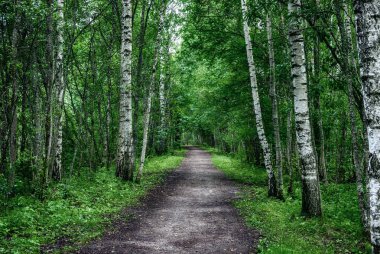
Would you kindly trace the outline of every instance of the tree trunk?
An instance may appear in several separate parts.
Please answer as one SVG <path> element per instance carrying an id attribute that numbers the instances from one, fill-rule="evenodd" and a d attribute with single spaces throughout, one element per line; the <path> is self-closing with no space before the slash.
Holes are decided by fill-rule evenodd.
<path id="1" fill-rule="evenodd" d="M 362 85 L 364 105 L 367 121 L 368 138 L 369 146 L 369 163 L 368 168 L 370 208 L 370 224 L 371 242 L 373 246 L 374 253 L 380 253 L 380 172 L 380 109 L 380 102 L 378 89 L 380 81 L 380 46 L 379 48 L 380 32 L 379 28 L 380 26 L 380 0 L 360 1 L 355 1 L 356 26 L 358 37 Z"/>
<path id="2" fill-rule="evenodd" d="M 133 103 L 134 107 L 133 116 L 133 160 L 135 161 L 138 142 L 138 127 L 139 107 L 139 103 L 141 96 L 141 92 L 143 85 L 142 73 L 144 56 L 143 52 L 145 43 L 145 37 L 149 15 L 150 10 L 153 0 L 150 1 L 148 9 L 146 11 L 147 4 L 147 0 L 142 0 L 142 7 L 140 21 L 140 29 L 138 39 L 138 59 L 136 75 L 136 81 L 135 88 L 133 92 Z"/>
<path id="3" fill-rule="evenodd" d="M 355 80 L 355 60 L 352 54 L 353 49 L 351 33 L 351 28 L 350 19 L 348 15 L 348 9 L 346 4 L 343 4 L 341 0 L 336 0 L 335 7 L 336 5 L 336 13 L 341 36 L 343 56 L 347 56 L 343 59 L 344 63 L 343 74 L 347 83 L 349 100 L 349 113 L 351 128 L 353 159 L 355 170 L 359 207 L 361 211 L 361 217 L 363 225 L 366 231 L 369 230 L 368 219 L 367 198 L 364 191 L 363 166 L 360 162 L 359 155 L 359 146 L 357 137 L 356 111 L 353 87 L 353 80 Z M 341 10 L 344 9 L 343 18 L 341 15 Z"/>
<path id="4" fill-rule="evenodd" d="M 159 59 L 162 54 L 163 47 L 162 46 L 162 32 L 164 24 L 166 11 L 166 4 L 167 4 L 166 0 L 162 0 L 160 9 L 159 18 L 158 31 L 156 40 L 155 45 L 154 59 L 151 76 L 150 83 L 148 88 L 148 92 L 146 104 L 146 108 L 144 114 L 144 120 L 143 141 L 139 169 L 138 174 L 136 179 L 138 183 L 141 179 L 145 162 L 148 139 L 150 120 L 151 106 L 152 96 L 153 98 L 154 87 Z"/>
<path id="5" fill-rule="evenodd" d="M 44 168 L 45 170 L 44 175 L 44 180 L 46 185 L 50 182 L 50 168 L 52 140 L 53 135 L 52 132 L 53 128 L 52 123 L 52 106 L 53 74 L 53 57 L 54 59 L 53 50 L 53 13 L 54 9 L 53 5 L 52 0 L 47 0 L 48 11 L 46 21 L 47 28 L 46 31 L 47 42 L 46 43 L 46 58 L 47 66 L 45 78 L 45 84 L 46 100 L 45 131 L 45 155 Z"/>
<path id="6" fill-rule="evenodd" d="M 254 111 L 256 119 L 256 125 L 258 134 L 260 141 L 261 147 L 264 153 L 264 161 L 268 176 L 268 188 L 269 186 L 268 195 L 271 196 L 277 196 L 277 189 L 275 176 L 273 170 L 271 158 L 271 152 L 265 134 L 262 116 L 259 96 L 257 84 L 255 65 L 253 56 L 251 39 L 250 34 L 250 29 L 248 24 L 247 15 L 248 12 L 247 7 L 245 0 L 241 0 L 243 21 L 244 34 L 245 38 L 246 47 L 250 78 L 251 88 L 253 101 Z"/>
<path id="7" fill-rule="evenodd" d="M 325 137 L 323 127 L 323 123 L 321 111 L 320 93 L 321 95 L 320 82 L 320 40 L 318 36 L 315 36 L 314 45 L 314 60 L 313 64 L 314 66 L 314 78 L 315 86 L 317 87 L 314 100 L 315 108 L 317 116 L 317 126 L 318 130 L 316 132 L 318 136 L 317 140 L 317 146 L 318 150 L 317 157 L 318 161 L 317 165 L 318 165 L 319 178 L 321 182 L 327 183 L 327 172 L 326 168 L 325 149 Z M 316 9 L 318 9 L 320 4 L 319 0 L 314 1 L 316 5 Z M 316 18 L 314 21 L 314 25 L 318 25 Z"/>
<path id="8" fill-rule="evenodd" d="M 340 135 L 340 143 L 339 140 L 339 135 L 337 135 L 337 140 L 336 144 L 340 144 L 339 145 L 337 149 L 338 151 L 336 163 L 337 170 L 336 181 L 338 183 L 344 183 L 345 179 L 345 166 L 344 161 L 345 163 L 346 147 L 346 134 L 347 126 L 346 112 L 344 111 L 343 110 L 340 122 Z"/>
<path id="9" fill-rule="evenodd" d="M 132 106 L 132 19 L 131 0 L 122 0 L 122 19 L 121 66 L 120 100 L 119 139 L 117 160 L 116 175 L 117 176 L 125 180 L 132 180 L 134 167 L 133 153 Z"/>
<path id="10" fill-rule="evenodd" d="M 167 135 L 166 124 L 166 85 L 167 79 L 166 70 L 169 63 L 170 56 L 169 55 L 169 50 L 170 38 L 169 31 L 165 31 L 166 35 L 167 38 L 163 41 L 164 49 L 161 56 L 160 63 L 160 69 L 159 92 L 159 96 L 160 118 L 160 122 L 158 136 L 159 140 L 158 141 L 158 154 L 162 154 L 166 152 L 167 147 L 166 142 Z"/>
<path id="11" fill-rule="evenodd" d="M 63 33 L 64 27 L 64 16 L 63 12 L 64 4 L 64 0 L 57 0 L 57 10 L 58 14 L 57 23 L 57 49 L 55 76 L 55 80 L 56 96 L 57 100 L 54 114 L 55 122 L 54 128 L 57 133 L 55 135 L 54 161 L 52 171 L 53 178 L 56 180 L 61 180 L 62 176 L 62 151 L 63 139 L 62 134 L 64 111 L 63 113 L 64 101 L 64 91 L 65 87 L 64 80 L 64 58 L 63 54 L 64 48 L 63 49 L 64 43 Z"/>
<path id="12" fill-rule="evenodd" d="M 10 158 L 10 162 L 8 176 L 8 186 L 9 190 L 12 190 L 14 184 L 15 178 L 15 165 L 17 157 L 17 107 L 18 95 L 17 64 L 18 66 L 17 59 L 18 52 L 17 48 L 19 36 L 18 31 L 19 17 L 16 9 L 16 14 L 12 33 L 11 50 L 11 65 L 10 74 L 12 90 L 11 119 L 9 145 Z M 14 8 L 17 8 L 17 2 L 16 0 Z"/>
<path id="13" fill-rule="evenodd" d="M 275 142 L 276 162 L 276 166 L 278 173 L 278 194 L 277 194 L 280 199 L 284 199 L 283 188 L 283 172 L 282 151 L 280 133 L 279 125 L 278 108 L 278 103 L 277 99 L 278 97 L 276 87 L 276 78 L 275 65 L 274 50 L 272 34 L 272 23 L 270 15 L 267 15 L 267 28 L 268 50 L 269 55 L 270 75 L 270 94 L 272 101 L 272 117 L 274 132 Z"/>
<path id="14" fill-rule="evenodd" d="M 320 186 L 318 176 L 318 171 L 312 141 L 309 113 L 306 69 L 304 45 L 304 40 L 300 25 L 300 19 L 298 16 L 300 9 L 300 0 L 290 0 L 288 6 L 291 17 L 291 21 L 289 31 L 289 38 L 291 47 L 292 69 L 292 74 L 294 93 L 294 103 L 297 140 L 298 148 L 302 166 L 302 214 L 309 216 L 322 216 Z"/>

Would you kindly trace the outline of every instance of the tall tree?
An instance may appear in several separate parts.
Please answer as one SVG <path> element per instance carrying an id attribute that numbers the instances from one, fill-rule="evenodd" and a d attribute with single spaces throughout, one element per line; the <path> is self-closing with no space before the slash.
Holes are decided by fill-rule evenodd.
<path id="1" fill-rule="evenodd" d="M 163 36 L 162 32 L 165 21 L 165 17 L 167 4 L 167 0 L 161 0 L 160 3 L 159 21 L 158 24 L 157 37 L 155 43 L 154 53 L 154 57 L 151 75 L 150 84 L 149 82 L 148 92 L 146 100 L 146 106 L 144 114 L 143 140 L 142 148 L 141 153 L 140 164 L 137 177 L 137 181 L 140 181 L 142 176 L 144 166 L 146 157 L 146 152 L 148 143 L 148 139 L 150 119 L 152 99 L 154 91 L 154 85 L 156 81 L 156 77 L 159 60 L 163 50 L 162 41 Z"/>
<path id="2" fill-rule="evenodd" d="M 369 163 L 368 168 L 370 208 L 370 227 L 371 241 L 373 248 L 373 253 L 380 253 L 380 162 L 380 101 L 379 94 L 380 72 L 380 49 L 379 45 L 380 37 L 380 0 L 361 1 L 357 0 L 355 3 L 356 27 L 358 39 L 361 77 L 363 89 L 362 90 L 363 94 L 364 106 L 367 122 L 369 149 Z"/>
<path id="3" fill-rule="evenodd" d="M 18 87 L 17 71 L 18 65 L 18 58 L 17 60 L 18 52 L 18 47 L 19 35 L 18 26 L 20 22 L 19 10 L 18 1 L 16 0 L 14 4 L 15 19 L 12 31 L 11 46 L 11 57 L 10 78 L 12 90 L 11 105 L 11 117 L 10 132 L 9 130 L 10 136 L 9 141 L 10 163 L 8 173 L 8 187 L 12 189 L 14 184 L 15 178 L 15 165 L 17 157 L 17 125 L 18 119 L 17 115 Z"/>
<path id="4" fill-rule="evenodd" d="M 284 199 L 283 194 L 283 170 L 282 153 L 280 133 L 279 123 L 278 104 L 278 98 L 276 86 L 276 79 L 275 62 L 273 41 L 272 32 L 272 25 L 271 14 L 268 14 L 266 18 L 267 20 L 267 34 L 269 59 L 270 71 L 270 94 L 272 101 L 272 119 L 274 131 L 275 144 L 276 162 L 276 166 L 278 173 L 278 196 L 280 199 Z"/>
<path id="5" fill-rule="evenodd" d="M 167 147 L 166 141 L 167 137 L 166 122 L 166 98 L 167 84 L 168 78 L 167 71 L 170 57 L 169 53 L 170 43 L 170 33 L 166 25 L 164 31 L 164 36 L 162 44 L 163 44 L 163 48 L 162 53 L 160 57 L 160 67 L 159 90 L 159 98 L 160 118 L 160 122 L 158 130 L 158 154 L 163 154 Z"/>
<path id="6" fill-rule="evenodd" d="M 322 213 L 320 187 L 318 176 L 318 171 L 313 147 L 309 113 L 308 96 L 306 65 L 304 43 L 304 39 L 301 28 L 301 21 L 299 17 L 300 8 L 301 4 L 300 0 L 290 0 L 288 6 L 290 16 L 289 35 L 289 39 L 291 47 L 291 72 L 293 81 L 294 97 L 294 107 L 296 126 L 297 142 L 302 168 L 302 213 L 308 216 L 320 216 Z"/>
<path id="7" fill-rule="evenodd" d="M 65 88 L 64 77 L 64 39 L 63 35 L 64 25 L 64 14 L 63 10 L 64 6 L 64 0 L 57 0 L 57 10 L 58 14 L 57 23 L 57 55 L 55 60 L 56 64 L 55 71 L 56 75 L 54 80 L 55 84 L 56 94 L 56 102 L 54 116 L 55 124 L 54 126 L 56 134 L 55 135 L 55 139 L 54 160 L 52 172 L 54 179 L 59 180 L 62 178 L 62 151 L 63 139 L 62 134 L 64 111 L 63 112 L 64 102 L 64 92 Z"/>
<path id="8" fill-rule="evenodd" d="M 247 16 L 248 10 L 245 0 L 241 0 L 242 13 L 243 19 L 243 25 L 247 56 L 249 69 L 251 88 L 254 110 L 255 115 L 256 119 L 256 126 L 261 145 L 264 155 L 264 161 L 267 172 L 268 178 L 268 185 L 269 189 L 268 192 L 269 196 L 277 196 L 277 185 L 275 176 L 273 170 L 272 161 L 272 157 L 270 149 L 265 133 L 261 110 L 260 101 L 258 90 L 256 73 L 256 69 L 253 56 L 250 29 Z"/>
<path id="9" fill-rule="evenodd" d="M 150 0 L 143 0 L 142 2 L 140 22 L 140 28 L 138 38 L 138 63 L 137 61 L 135 84 L 133 94 L 134 103 L 133 118 L 133 159 L 135 160 L 138 141 L 138 122 L 140 101 L 143 85 L 143 79 L 142 77 L 144 61 L 144 51 L 146 32 L 149 19 L 150 15 L 149 14 L 154 1 Z"/>
<path id="10" fill-rule="evenodd" d="M 44 179 L 45 184 L 48 184 L 50 180 L 50 168 L 52 141 L 53 135 L 52 116 L 53 84 L 54 63 L 53 42 L 53 16 L 54 6 L 52 0 L 47 0 L 47 6 L 46 29 L 46 47 L 45 60 L 47 64 L 45 71 L 44 83 L 46 96 L 45 106 L 46 110 L 45 115 L 45 142 Z"/>
<path id="11" fill-rule="evenodd" d="M 318 137 L 316 140 L 317 146 L 317 157 L 318 161 L 317 166 L 318 166 L 320 182 L 321 181 L 325 183 L 328 181 L 327 176 L 326 162 L 325 155 L 325 136 L 323 126 L 322 114 L 321 109 L 321 87 L 322 87 L 320 83 L 321 79 L 320 46 L 320 40 L 317 34 L 314 38 L 313 61 L 314 77 L 313 77 L 316 88 L 315 96 L 314 101 L 315 109 L 317 117 L 316 124 L 317 122 L 317 130 L 316 130 Z M 319 13 L 320 5 L 320 0 L 315 0 L 315 8 Z M 318 19 L 314 18 L 313 22 L 313 26 L 318 26 Z"/>
<path id="12" fill-rule="evenodd" d="M 121 45 L 121 70 L 120 93 L 120 104 L 119 127 L 119 137 L 117 161 L 116 174 L 119 177 L 125 180 L 132 180 L 134 168 L 133 152 L 132 107 L 132 11 L 131 0 L 122 0 L 122 17 Z"/>

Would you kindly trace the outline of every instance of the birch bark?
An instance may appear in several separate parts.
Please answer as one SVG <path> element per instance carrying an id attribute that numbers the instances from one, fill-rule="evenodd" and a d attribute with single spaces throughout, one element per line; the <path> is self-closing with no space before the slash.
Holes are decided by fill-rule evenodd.
<path id="1" fill-rule="evenodd" d="M 141 155 L 140 160 L 140 164 L 136 180 L 138 183 L 141 179 L 145 162 L 148 139 L 151 108 L 151 104 L 154 90 L 154 86 L 156 78 L 157 70 L 159 59 L 162 54 L 163 49 L 162 45 L 162 32 L 164 24 L 166 11 L 166 7 L 167 1 L 165 0 L 161 0 L 161 6 L 159 16 L 159 21 L 156 41 L 155 44 L 154 59 L 151 76 L 148 92 L 146 104 L 146 108 L 144 114 L 144 120 L 143 141 Z"/>
<path id="2" fill-rule="evenodd" d="M 57 100 L 56 105 L 56 109 L 54 113 L 55 121 L 56 123 L 54 127 L 56 132 L 55 149 L 54 161 L 53 165 L 52 172 L 54 179 L 59 180 L 62 178 L 62 147 L 63 141 L 62 132 L 64 112 L 63 113 L 64 99 L 64 90 L 65 86 L 64 79 L 64 74 L 63 72 L 64 68 L 63 64 L 64 58 L 64 54 L 63 50 L 64 42 L 63 32 L 64 28 L 64 15 L 63 10 L 64 4 L 64 0 L 57 0 L 57 10 L 58 14 L 57 23 L 57 48 L 56 65 L 55 69 L 56 73 L 55 81 L 56 95 Z"/>
<path id="3" fill-rule="evenodd" d="M 279 126 L 278 107 L 276 84 L 275 60 L 274 55 L 274 50 L 272 34 L 272 23 L 270 15 L 268 13 L 267 18 L 267 28 L 268 50 L 269 55 L 270 75 L 270 94 L 272 101 L 272 117 L 274 132 L 275 141 L 276 163 L 277 173 L 278 180 L 277 178 L 278 186 L 278 194 L 277 194 L 280 199 L 284 199 L 283 192 L 283 173 L 282 150 L 281 143 Z"/>
<path id="4" fill-rule="evenodd" d="M 246 47 L 249 70 L 250 78 L 251 90 L 252 94 L 254 111 L 256 119 L 256 126 L 258 134 L 260 140 L 260 144 L 264 154 L 264 161 L 268 176 L 268 188 L 269 186 L 268 195 L 271 196 L 277 196 L 277 189 L 275 176 L 273 170 L 271 158 L 271 152 L 265 134 L 262 116 L 259 96 L 257 82 L 256 73 L 256 69 L 253 56 L 251 39 L 250 34 L 250 30 L 247 19 L 247 11 L 248 13 L 246 2 L 245 0 L 241 0 L 243 21 L 244 34 Z"/>
<path id="5" fill-rule="evenodd" d="M 312 137 L 310 123 L 308 100 L 306 65 L 304 46 L 304 40 L 300 25 L 300 19 L 297 14 L 300 10 L 300 0 L 290 0 L 288 4 L 288 8 L 290 16 L 289 38 L 291 49 L 291 58 L 292 66 L 291 71 L 293 83 L 294 105 L 297 143 L 302 167 L 302 214 L 309 216 L 319 216 L 322 214 L 321 203 L 320 186 L 318 176 L 318 170 L 312 142 Z"/>
<path id="6" fill-rule="evenodd" d="M 120 94 L 120 104 L 119 127 L 118 153 L 117 160 L 116 176 L 117 176 L 125 180 L 132 180 L 133 178 L 134 163 L 133 156 L 133 146 L 132 123 L 132 11 L 131 0 L 122 0 L 122 17 L 121 54 L 121 71 Z"/>
<path id="7" fill-rule="evenodd" d="M 370 226 L 371 241 L 374 253 L 380 253 L 380 162 L 380 95 L 379 91 L 380 77 L 380 48 L 379 44 L 380 38 L 380 0 L 359 1 L 355 0 L 356 27 L 358 38 L 360 65 L 360 72 L 363 89 L 362 87 L 364 105 L 368 135 L 369 155 L 368 173 L 369 185 Z"/>
<path id="8" fill-rule="evenodd" d="M 159 135 L 158 146 L 158 153 L 161 154 L 165 153 L 166 149 L 166 141 L 167 137 L 166 132 L 166 92 L 167 86 L 166 88 L 167 77 L 166 72 L 167 68 L 167 64 L 169 64 L 169 50 L 170 38 L 169 31 L 164 31 L 166 32 L 165 36 L 165 40 L 163 42 L 163 48 L 162 53 L 160 57 L 160 69 L 159 92 L 159 96 L 160 118 Z"/>

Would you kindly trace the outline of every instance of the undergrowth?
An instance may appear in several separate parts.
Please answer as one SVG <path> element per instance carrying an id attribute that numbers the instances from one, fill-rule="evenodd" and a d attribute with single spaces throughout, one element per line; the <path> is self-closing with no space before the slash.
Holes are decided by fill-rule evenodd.
<path id="1" fill-rule="evenodd" d="M 261 169 L 224 155 L 219 154 L 214 151 L 212 159 L 215 166 L 224 172 L 229 178 L 242 184 L 241 198 L 234 203 L 245 219 L 249 226 L 260 231 L 262 235 L 259 246 L 260 253 L 297 253 L 301 254 L 308 253 L 370 253 L 370 246 L 363 233 L 357 199 L 355 184 L 330 184 L 321 186 L 323 204 L 323 218 L 306 218 L 301 215 L 301 186 L 297 181 L 294 186 L 295 192 L 290 198 L 288 194 L 285 202 L 267 197 L 267 178 L 265 170 Z"/>
<path id="2" fill-rule="evenodd" d="M 169 171 L 179 166 L 184 156 L 185 151 L 178 151 L 171 155 L 151 158 L 146 165 L 144 176 L 140 184 L 124 182 L 114 177 L 114 167 L 108 170 L 103 168 L 96 172 L 82 173 L 81 176 L 66 180 L 51 187 L 45 200 L 41 201 L 33 196 L 19 196 L 7 201 L 7 208 L 0 212 L 0 253 L 39 253 L 42 245 L 53 244 L 60 241 L 68 242 L 68 246 L 73 245 L 77 246 L 101 235 L 109 223 L 114 220 L 122 208 L 136 205 L 140 198 L 160 182 Z"/>

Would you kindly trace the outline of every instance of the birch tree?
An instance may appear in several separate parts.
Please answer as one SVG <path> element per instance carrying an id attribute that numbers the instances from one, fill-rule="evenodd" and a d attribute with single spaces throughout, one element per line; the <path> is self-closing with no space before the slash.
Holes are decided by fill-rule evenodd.
<path id="1" fill-rule="evenodd" d="M 320 186 L 318 176 L 318 170 L 312 142 L 312 138 L 309 113 L 307 80 L 304 44 L 304 39 L 301 28 L 300 20 L 297 14 L 299 14 L 301 4 L 300 0 L 290 0 L 288 4 L 288 8 L 290 16 L 289 34 L 289 38 L 291 50 L 291 72 L 293 83 L 294 105 L 296 128 L 296 134 L 299 153 L 301 161 L 302 171 L 302 213 L 309 216 L 319 216 L 322 214 L 321 203 Z"/>
<path id="2" fill-rule="evenodd" d="M 157 71 L 159 60 L 163 50 L 162 41 L 163 36 L 162 33 L 165 20 L 166 8 L 167 4 L 167 0 L 162 0 L 161 3 L 159 15 L 159 21 L 158 26 L 157 37 L 155 42 L 154 57 L 151 75 L 150 82 L 148 89 L 148 93 L 146 101 L 146 108 L 144 114 L 143 140 L 141 153 L 140 162 L 138 173 L 136 180 L 139 182 L 141 179 L 145 162 L 148 139 L 149 128 L 151 109 L 152 99 L 154 91 L 154 86 L 156 78 Z"/>
<path id="3" fill-rule="evenodd" d="M 276 181 L 273 169 L 271 158 L 271 152 L 266 138 L 265 133 L 261 110 L 260 101 L 258 90 L 256 74 L 256 69 L 253 56 L 251 39 L 250 34 L 250 28 L 248 24 L 247 15 L 247 11 L 248 13 L 246 2 L 245 0 L 241 0 L 242 13 L 243 19 L 243 25 L 247 56 L 249 69 L 251 89 L 253 104 L 254 112 L 256 120 L 256 126 L 258 134 L 260 140 L 260 144 L 264 154 L 264 161 L 267 172 L 268 178 L 268 184 L 269 190 L 268 192 L 269 196 L 277 196 L 277 190 Z"/>
<path id="4" fill-rule="evenodd" d="M 54 113 L 55 121 L 55 127 L 56 135 L 55 141 L 54 162 L 52 172 L 54 179 L 59 180 L 62 178 L 62 144 L 63 140 L 62 133 L 63 121 L 64 91 L 65 87 L 64 80 L 64 58 L 64 54 L 63 50 L 64 42 L 63 32 L 64 28 L 64 15 L 63 10 L 64 4 L 64 0 L 57 0 L 57 11 L 58 15 L 57 22 L 57 51 L 55 72 L 56 72 L 55 82 L 56 96 L 57 101 L 56 104 L 56 109 Z"/>
<path id="5" fill-rule="evenodd" d="M 167 136 L 166 123 L 166 96 L 167 84 L 166 86 L 167 78 L 167 66 L 169 63 L 170 56 L 169 53 L 170 35 L 168 29 L 165 29 L 164 34 L 165 34 L 165 38 L 162 43 L 163 43 L 163 48 L 162 53 L 160 57 L 160 67 L 159 90 L 159 97 L 160 119 L 160 123 L 158 133 L 158 153 L 163 154 L 166 149 L 166 140 Z"/>
<path id="6" fill-rule="evenodd" d="M 278 103 L 277 99 L 276 80 L 275 63 L 273 42 L 272 33 L 272 22 L 270 14 L 268 14 L 266 20 L 267 18 L 267 30 L 268 48 L 270 71 L 270 94 L 272 101 L 272 119 L 274 131 L 275 143 L 276 162 L 276 166 L 278 174 L 278 196 L 280 199 L 284 199 L 283 194 L 283 173 L 282 152 L 280 134 L 279 126 Z"/>
<path id="7" fill-rule="evenodd" d="M 134 167 L 133 152 L 132 110 L 132 11 L 131 0 L 122 0 L 122 15 L 121 20 L 122 24 L 121 45 L 121 71 L 120 92 L 119 135 L 117 160 L 116 173 L 117 176 L 125 180 L 132 180 Z"/>
<path id="8" fill-rule="evenodd" d="M 358 38 L 360 65 L 360 72 L 363 89 L 362 88 L 364 105 L 367 122 L 369 153 L 368 175 L 369 181 L 369 185 L 370 227 L 371 242 L 373 247 L 373 253 L 380 253 L 380 162 L 380 101 L 379 94 L 380 72 L 380 49 L 379 45 L 380 37 L 380 0 L 372 0 L 368 1 L 355 1 L 356 28 Z"/>

